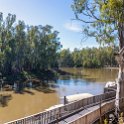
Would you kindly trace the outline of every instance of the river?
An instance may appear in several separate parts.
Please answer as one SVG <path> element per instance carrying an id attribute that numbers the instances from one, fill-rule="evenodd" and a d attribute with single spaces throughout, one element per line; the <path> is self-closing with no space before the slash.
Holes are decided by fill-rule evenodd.
<path id="1" fill-rule="evenodd" d="M 57 84 L 59 87 L 57 90 L 57 92 L 61 97 L 64 96 L 70 95 L 78 93 L 87 93 L 87 92 L 92 94 L 94 95 L 98 94 L 103 93 L 106 82 L 111 81 L 115 81 L 116 77 L 117 79 L 118 70 L 116 69 L 87 69 L 77 68 L 79 69 L 75 68 L 62 68 L 62 70 L 67 72 L 73 75 L 68 75 L 62 76 L 57 80 Z"/>
<path id="2" fill-rule="evenodd" d="M 86 92 L 96 95 L 94 94 L 98 94 L 102 93 L 106 82 L 109 81 L 113 81 L 116 79 L 118 71 L 117 69 L 95 69 L 69 68 L 62 68 L 62 71 L 67 72 L 67 75 L 60 76 L 58 80 L 56 82 L 56 89 L 55 87 L 56 92 L 50 93 L 46 93 L 35 91 L 37 90 L 30 89 L 30 92 L 26 92 L 25 94 L 16 94 L 12 92 L 7 92 L 12 95 L 12 101 L 11 99 L 8 103 L 8 106 L 4 107 L 0 107 L 0 124 L 4 123 L 5 122 L 13 120 L 39 112 L 40 112 L 46 109 L 51 106 L 52 106 L 61 102 L 61 97 L 78 93 L 86 93 Z"/>

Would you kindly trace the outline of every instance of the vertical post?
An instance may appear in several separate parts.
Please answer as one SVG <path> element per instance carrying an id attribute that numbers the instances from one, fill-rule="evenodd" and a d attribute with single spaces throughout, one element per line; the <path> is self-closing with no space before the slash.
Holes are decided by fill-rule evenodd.
<path id="1" fill-rule="evenodd" d="M 67 104 L 66 96 L 64 96 L 64 105 Z"/>
<path id="2" fill-rule="evenodd" d="M 64 111 L 66 111 L 67 110 L 66 106 L 67 102 L 66 96 L 64 96 Z"/>
<path id="3" fill-rule="evenodd" d="M 101 97 L 100 99 L 100 124 L 102 124 L 102 116 L 101 105 Z"/>

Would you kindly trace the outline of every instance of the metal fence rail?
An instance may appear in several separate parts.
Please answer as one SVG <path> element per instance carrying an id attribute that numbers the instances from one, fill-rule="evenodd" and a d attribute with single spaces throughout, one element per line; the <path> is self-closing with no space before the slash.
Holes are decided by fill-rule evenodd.
<path id="1" fill-rule="evenodd" d="M 115 100 L 112 100 L 107 103 L 102 105 L 100 109 L 100 107 L 94 111 L 90 112 L 85 115 L 79 116 L 81 117 L 74 119 L 76 120 L 73 120 L 67 124 L 92 124 L 98 120 L 100 119 L 100 117 L 114 110 L 115 108 Z M 120 98 L 122 99 L 119 99 L 119 101 L 121 105 L 121 107 L 124 107 L 124 98 Z"/>
<path id="2" fill-rule="evenodd" d="M 98 95 L 87 98 L 67 104 L 61 107 L 56 108 L 52 110 L 46 111 L 39 113 L 26 117 L 20 119 L 5 123 L 6 124 L 54 124 L 59 121 L 74 114 L 79 111 L 83 110 L 85 108 L 91 107 L 95 105 L 99 104 L 99 102 L 104 101 L 102 102 L 108 101 L 115 98 L 116 92 L 114 91 L 110 92 L 109 92 L 102 94 Z"/>

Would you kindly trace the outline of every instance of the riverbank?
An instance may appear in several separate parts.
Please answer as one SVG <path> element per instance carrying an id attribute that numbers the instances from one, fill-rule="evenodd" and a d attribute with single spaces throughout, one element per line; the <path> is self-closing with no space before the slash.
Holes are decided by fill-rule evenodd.
<path id="1" fill-rule="evenodd" d="M 16 78 L 13 77 L 13 75 L 9 75 L 5 76 L 6 78 L 5 82 L 4 82 L 3 86 L 5 86 L 7 90 L 9 90 L 9 88 L 8 86 L 6 87 L 6 85 L 10 85 L 11 89 L 10 87 L 10 90 L 14 90 L 13 89 L 16 84 L 16 91 L 19 92 L 23 92 L 23 89 L 26 87 L 30 87 L 30 86 L 35 89 L 36 87 L 43 86 L 47 87 L 49 86 L 49 82 L 55 83 L 58 78 L 58 77 L 63 76 L 82 76 L 88 78 L 100 78 L 96 75 L 99 75 L 101 77 L 103 76 L 98 74 L 100 73 L 100 70 L 105 71 L 103 70 L 107 70 L 106 69 L 111 71 L 111 70 L 115 71 L 113 70 L 118 70 L 118 67 L 110 67 L 100 68 L 100 69 L 98 68 L 93 69 L 92 67 L 92 69 L 88 68 L 66 68 L 62 67 L 64 68 L 51 69 L 49 70 L 37 71 L 27 72 L 25 71 L 21 74 L 16 75 Z M 95 71 L 95 73 L 91 73 L 94 69 Z"/>
<path id="2" fill-rule="evenodd" d="M 3 74 L 5 75 L 0 75 L 0 80 L 2 80 L 2 90 L 7 91 L 15 91 L 17 93 L 23 93 L 23 90 L 26 88 L 32 88 L 38 90 L 39 90 L 39 87 L 45 87 L 45 89 L 49 87 L 49 83 L 55 83 L 55 81 L 56 81 L 58 77 L 58 73 L 54 69 L 51 69 L 47 70 L 42 70 L 42 71 L 40 70 L 36 71 L 38 70 L 28 71 L 23 71 L 20 73 L 15 74 L 11 73 L 10 75 Z M 44 90 L 43 88 L 42 90 Z"/>
<path id="3" fill-rule="evenodd" d="M 119 70 L 119 67 L 105 67 L 103 68 L 108 69 L 115 70 L 113 69 Z"/>

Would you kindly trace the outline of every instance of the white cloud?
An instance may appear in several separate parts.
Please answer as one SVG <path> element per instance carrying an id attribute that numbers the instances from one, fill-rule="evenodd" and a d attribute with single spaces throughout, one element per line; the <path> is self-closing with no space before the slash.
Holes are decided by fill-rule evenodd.
<path id="1" fill-rule="evenodd" d="M 65 23 L 64 27 L 68 30 L 75 32 L 81 32 L 82 30 L 80 26 L 76 23 Z"/>

